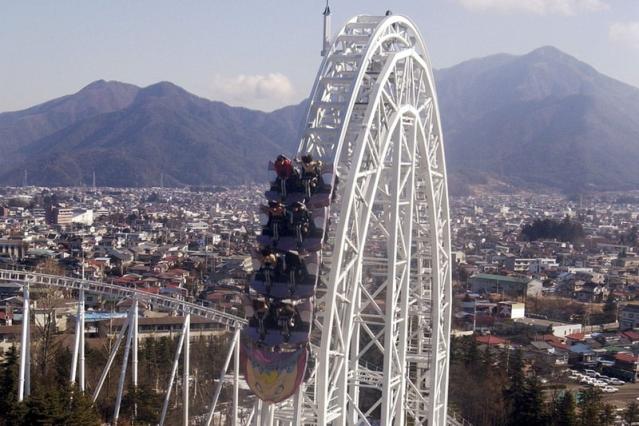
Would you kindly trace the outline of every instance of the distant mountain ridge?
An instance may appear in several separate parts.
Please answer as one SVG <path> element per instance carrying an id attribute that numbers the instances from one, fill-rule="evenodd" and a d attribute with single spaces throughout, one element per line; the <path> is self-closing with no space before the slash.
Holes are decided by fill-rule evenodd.
<path id="1" fill-rule="evenodd" d="M 551 188 L 571 192 L 578 191 L 639 188 L 639 171 L 633 166 L 639 159 L 639 89 L 617 81 L 597 72 L 594 68 L 552 47 L 542 47 L 522 56 L 500 55 L 465 62 L 437 73 L 437 84 L 446 143 L 446 152 L 450 173 L 453 177 L 466 176 L 466 181 L 489 176 L 502 180 L 516 187 Z"/>
<path id="2" fill-rule="evenodd" d="M 639 188 L 639 97 L 639 89 L 607 77 L 588 65 L 552 47 L 544 47 L 520 56 L 501 54 L 468 61 L 435 73 L 445 140 L 450 186 L 457 194 L 477 185 L 509 190 L 519 188 L 573 192 L 598 190 Z M 162 173 L 166 185 L 236 184 L 267 179 L 266 162 L 279 152 L 294 152 L 298 142 L 298 131 L 307 102 L 268 113 L 233 107 L 196 96 L 171 83 L 163 82 L 142 88 L 127 84 L 100 80 L 73 94 L 21 111 L 0 114 L 0 171 L 0 184 L 19 184 L 24 169 L 29 171 L 29 183 L 41 185 L 81 185 L 90 183 L 92 171 L 96 170 L 98 185 L 121 186 L 156 186 Z"/>
<path id="3" fill-rule="evenodd" d="M 5 152 L 10 153 L 29 143 L 62 129 L 78 121 L 127 107 L 133 100 L 140 88 L 130 84 L 112 82 L 108 83 L 103 80 L 98 80 L 88 85 L 75 94 L 61 97 L 21 111 L 0 113 L 0 149 Z M 0 160 L 0 164 L 9 157 L 3 156 Z"/>
<path id="4" fill-rule="evenodd" d="M 16 150 L 14 156 L 24 160 L 10 171 L 0 176 L 0 182 L 15 183 L 21 169 L 29 170 L 29 183 L 41 185 L 81 185 L 90 182 L 92 171 L 96 171 L 98 184 L 112 186 L 157 186 L 163 173 L 165 185 L 237 184 L 267 178 L 266 163 L 276 152 L 293 150 L 302 108 L 288 107 L 270 114 L 226 105 L 200 98 L 169 82 L 162 82 L 143 88 L 136 88 L 135 96 L 121 108 L 73 120 L 71 124 L 25 144 Z M 119 92 L 124 83 L 100 81 L 87 86 L 109 87 L 108 92 Z M 85 88 L 72 97 L 85 97 Z"/>

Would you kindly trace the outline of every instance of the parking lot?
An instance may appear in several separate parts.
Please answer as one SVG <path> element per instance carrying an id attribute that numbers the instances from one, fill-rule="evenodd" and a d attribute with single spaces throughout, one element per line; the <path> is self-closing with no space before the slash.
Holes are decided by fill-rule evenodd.
<path id="1" fill-rule="evenodd" d="M 630 401 L 636 400 L 639 396 L 639 383 L 626 383 L 622 385 L 608 385 L 617 389 L 619 389 L 615 392 L 607 392 L 603 391 L 603 387 L 598 387 L 602 392 L 602 397 L 604 402 L 609 403 L 619 408 L 625 408 Z M 566 389 L 575 393 L 579 391 L 593 386 L 590 384 L 580 383 L 580 380 L 568 378 L 570 377 L 567 373 L 563 378 L 566 384 Z"/>

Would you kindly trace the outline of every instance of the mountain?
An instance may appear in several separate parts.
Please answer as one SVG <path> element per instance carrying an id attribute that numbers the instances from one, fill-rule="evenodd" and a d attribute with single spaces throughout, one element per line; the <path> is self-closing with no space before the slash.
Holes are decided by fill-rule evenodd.
<path id="1" fill-rule="evenodd" d="M 502 181 L 514 187 L 559 189 L 568 192 L 639 188 L 639 171 L 635 166 L 639 160 L 639 89 L 607 77 L 588 65 L 552 47 L 542 47 L 522 56 L 497 55 L 465 62 L 451 68 L 439 71 L 436 75 L 449 172 L 454 182 L 479 183 L 487 179 Z"/>
<path id="2" fill-rule="evenodd" d="M 267 177 L 266 165 L 276 152 L 294 150 L 297 129 L 294 123 L 299 117 L 300 108 L 290 107 L 269 114 L 242 108 L 234 108 L 198 97 L 171 83 L 161 82 L 136 91 L 134 99 L 122 108 L 83 119 L 23 146 L 18 153 L 25 161 L 3 175 L 0 180 L 15 184 L 23 168 L 29 170 L 29 183 L 39 185 L 82 185 L 91 181 L 92 171 L 96 171 L 98 184 L 114 186 L 147 186 L 158 185 L 162 174 L 166 185 L 237 184 Z"/>
<path id="3" fill-rule="evenodd" d="M 88 85 L 75 94 L 62 97 L 21 111 L 0 113 L 0 151 L 7 153 L 0 158 L 0 166 L 4 160 L 15 161 L 16 150 L 30 143 L 64 128 L 79 121 L 124 108 L 131 104 L 140 88 L 129 84 L 99 80 Z"/>
<path id="4" fill-rule="evenodd" d="M 639 89 L 607 77 L 588 65 L 552 47 L 544 47 L 520 56 L 502 54 L 471 60 L 435 73 L 445 140 L 450 186 L 454 193 L 463 193 L 476 186 L 505 190 L 521 189 L 558 190 L 570 193 L 585 191 L 639 189 L 639 103 Z M 286 107 L 271 113 L 254 111 L 200 98 L 166 81 L 143 88 L 122 83 L 98 81 L 73 94 L 23 111 L 0 114 L 0 149 L 8 154 L 0 157 L 0 184 L 19 184 L 25 168 L 29 174 L 29 183 L 41 185 L 79 185 L 91 183 L 92 170 L 96 171 L 98 185 L 127 186 L 157 186 L 162 173 L 166 185 L 234 184 L 252 181 L 264 181 L 268 175 L 265 164 L 279 152 L 294 153 L 298 140 L 298 131 L 307 103 Z"/>

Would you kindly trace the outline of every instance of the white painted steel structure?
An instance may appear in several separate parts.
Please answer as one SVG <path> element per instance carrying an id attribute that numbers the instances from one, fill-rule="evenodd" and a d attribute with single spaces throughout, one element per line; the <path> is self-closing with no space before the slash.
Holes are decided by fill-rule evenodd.
<path id="1" fill-rule="evenodd" d="M 315 366 L 300 398 L 269 411 L 263 409 L 262 417 L 271 413 L 278 420 L 321 425 L 367 424 L 374 419 L 385 425 L 421 424 L 442 425 L 446 423 L 451 302 L 450 239 L 447 184 L 442 135 L 433 76 L 425 45 L 415 25 L 404 16 L 358 16 L 350 20 L 336 36 L 322 63 L 314 86 L 298 154 L 309 153 L 334 167 L 333 182 L 337 197 L 331 206 L 332 225 L 329 231 L 323 261 L 330 269 L 318 285 L 314 336 L 312 349 Z"/>
<path id="2" fill-rule="evenodd" d="M 258 424 L 366 425 L 377 419 L 383 425 L 423 424 L 442 425 L 446 423 L 451 302 L 450 241 L 447 184 L 442 134 L 432 71 L 424 43 L 414 24 L 406 17 L 392 16 L 358 16 L 350 20 L 331 42 L 324 35 L 324 58 L 312 91 L 299 150 L 333 165 L 332 183 L 336 191 L 331 207 L 331 220 L 322 256 L 325 269 L 318 285 L 309 377 L 295 397 L 274 407 L 257 401 L 248 421 Z M 24 284 L 26 322 L 29 317 L 29 286 L 38 285 L 77 291 L 80 297 L 71 381 L 75 381 L 78 368 L 80 386 L 84 389 L 84 292 L 134 300 L 125 324 L 120 331 L 92 397 L 96 400 L 123 340 L 125 348 L 114 417 L 118 418 L 129 354 L 131 350 L 133 383 L 137 383 L 137 306 L 139 301 L 184 314 L 185 319 L 164 401 L 160 425 L 164 423 L 181 353 L 184 359 L 183 394 L 183 424 L 189 424 L 189 332 L 191 315 L 212 319 L 234 332 L 206 422 L 211 425 L 224 377 L 233 359 L 233 418 L 239 423 L 240 330 L 248 321 L 228 313 L 200 305 L 106 283 L 23 271 L 0 270 L 0 280 Z M 19 399 L 29 395 L 29 324 L 22 332 Z M 328 7 L 324 14 L 325 28 L 330 28 Z M 449 417 L 448 424 L 459 424 Z"/>

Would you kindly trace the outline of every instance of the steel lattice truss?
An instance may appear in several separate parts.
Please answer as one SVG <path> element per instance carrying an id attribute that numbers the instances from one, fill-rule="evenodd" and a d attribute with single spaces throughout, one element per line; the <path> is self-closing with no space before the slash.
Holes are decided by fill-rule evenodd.
<path id="1" fill-rule="evenodd" d="M 399 16 L 378 17 L 358 16 L 347 23 L 337 36 L 321 67 L 313 89 L 299 153 L 308 152 L 334 166 L 333 183 L 338 195 L 331 206 L 332 227 L 328 231 L 328 247 L 323 251 L 324 264 L 330 268 L 318 285 L 315 327 L 317 331 L 312 347 L 315 364 L 304 390 L 295 400 L 264 411 L 263 415 L 296 424 L 369 424 L 369 418 L 381 418 L 381 424 L 424 424 L 441 425 L 446 423 L 451 297 L 449 212 L 443 144 L 433 76 L 424 44 L 415 26 L 406 18 Z"/>
<path id="2" fill-rule="evenodd" d="M 441 127 L 432 71 L 421 35 L 409 19 L 399 16 L 359 16 L 349 21 L 336 37 L 321 66 L 313 88 L 299 150 L 334 166 L 332 182 L 336 197 L 331 206 L 331 223 L 322 254 L 324 269 L 318 286 L 314 330 L 311 340 L 312 360 L 308 379 L 296 397 L 275 407 L 264 405 L 250 417 L 255 424 L 271 423 L 365 425 L 378 418 L 382 425 L 425 424 L 446 425 L 451 299 L 450 240 L 447 184 Z M 238 421 L 239 331 L 247 320 L 208 307 L 99 282 L 22 271 L 0 270 L 0 281 L 25 283 L 25 309 L 28 309 L 28 285 L 40 285 L 80 291 L 79 313 L 83 312 L 84 291 L 136 300 L 105 369 L 107 373 L 128 326 L 127 348 L 132 345 L 134 383 L 137 379 L 137 300 L 186 314 L 168 389 L 172 387 L 183 342 L 188 373 L 188 342 L 190 314 L 209 318 L 236 331 L 220 377 L 224 377 L 234 352 L 234 418 Z M 28 334 L 22 333 L 21 394 L 28 393 Z M 76 355 L 80 355 L 80 383 L 83 388 L 84 336 L 76 342 Z M 223 380 L 219 380 L 207 422 L 211 423 Z M 188 424 L 188 384 L 184 389 L 184 424 Z M 126 363 L 124 359 L 118 400 L 120 402 Z M 166 415 L 167 393 L 162 419 Z"/>

